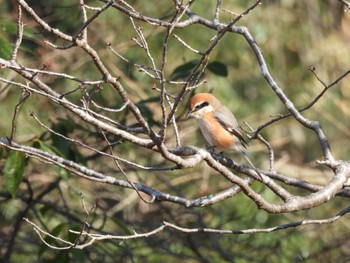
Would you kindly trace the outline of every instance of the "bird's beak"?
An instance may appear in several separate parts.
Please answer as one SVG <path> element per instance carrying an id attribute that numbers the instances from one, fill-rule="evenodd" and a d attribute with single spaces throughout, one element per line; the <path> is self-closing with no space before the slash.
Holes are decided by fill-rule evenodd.
<path id="1" fill-rule="evenodd" d="M 192 117 L 192 113 L 194 113 L 192 111 L 188 111 L 186 115 L 186 119 L 188 119 Z"/>

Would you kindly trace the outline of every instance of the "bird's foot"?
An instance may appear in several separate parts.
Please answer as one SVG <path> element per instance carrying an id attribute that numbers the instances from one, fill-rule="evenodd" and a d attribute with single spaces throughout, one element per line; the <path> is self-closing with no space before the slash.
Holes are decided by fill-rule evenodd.
<path id="1" fill-rule="evenodd" d="M 211 154 L 215 153 L 216 146 L 206 146 L 206 150 Z"/>
<path id="2" fill-rule="evenodd" d="M 222 151 L 218 153 L 218 154 L 220 158 L 224 158 L 225 156 L 224 157 L 224 152 Z"/>

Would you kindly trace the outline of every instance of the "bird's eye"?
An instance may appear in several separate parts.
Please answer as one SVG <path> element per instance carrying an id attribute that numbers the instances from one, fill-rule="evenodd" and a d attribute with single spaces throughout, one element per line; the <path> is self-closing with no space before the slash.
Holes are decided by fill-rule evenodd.
<path id="1" fill-rule="evenodd" d="M 209 105 L 209 103 L 207 102 L 203 102 L 195 106 L 195 109 L 198 110 L 204 107 Z"/>

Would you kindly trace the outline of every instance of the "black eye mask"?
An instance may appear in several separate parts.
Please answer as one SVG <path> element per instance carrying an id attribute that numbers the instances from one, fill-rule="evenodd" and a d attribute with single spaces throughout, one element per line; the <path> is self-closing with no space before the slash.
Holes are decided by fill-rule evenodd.
<path id="1" fill-rule="evenodd" d="M 195 106 L 195 109 L 196 111 L 204 107 L 209 105 L 209 103 L 207 102 L 202 102 L 202 103 Z"/>

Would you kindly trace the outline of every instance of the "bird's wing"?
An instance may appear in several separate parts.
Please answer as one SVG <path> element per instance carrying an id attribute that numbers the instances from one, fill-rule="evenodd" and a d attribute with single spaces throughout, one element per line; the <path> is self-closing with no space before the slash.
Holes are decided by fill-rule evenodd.
<path id="1" fill-rule="evenodd" d="M 214 116 L 216 119 L 223 127 L 225 129 L 238 138 L 245 148 L 248 144 L 244 138 L 240 130 L 239 129 L 236 119 L 231 111 L 225 106 L 222 106 L 213 112 Z"/>

